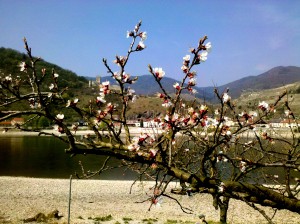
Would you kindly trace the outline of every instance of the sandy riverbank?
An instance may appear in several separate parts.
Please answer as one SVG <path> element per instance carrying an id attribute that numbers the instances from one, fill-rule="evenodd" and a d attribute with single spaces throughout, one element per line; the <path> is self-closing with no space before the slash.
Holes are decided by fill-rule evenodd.
<path id="1" fill-rule="evenodd" d="M 36 132 L 22 131 L 14 129 L 10 129 L 7 131 L 4 130 L 6 129 L 0 128 L 0 137 L 11 136 L 15 136 L 13 137 L 20 136 L 37 136 L 41 133 L 40 132 Z M 130 127 L 130 132 L 133 136 L 141 134 L 141 133 L 158 134 L 162 133 L 164 131 L 161 129 L 150 128 Z M 292 133 L 288 131 L 277 131 L 277 135 L 279 133 L 281 138 L 291 138 L 293 137 L 298 138 L 300 137 L 300 133 Z M 78 136 L 92 135 L 96 135 L 95 134 L 92 130 L 80 129 L 75 132 L 71 132 L 74 134 Z M 42 134 L 39 136 L 48 136 L 53 134 L 59 136 L 65 136 L 65 134 L 62 134 L 55 130 L 51 129 L 45 129 L 40 131 L 47 134 Z M 240 134 L 239 137 L 251 138 L 255 136 L 253 132 L 249 131 L 250 132 L 245 132 Z"/>
<path id="2" fill-rule="evenodd" d="M 212 205 L 212 199 L 210 195 L 196 195 L 192 197 L 184 196 L 178 196 L 177 198 L 183 205 L 192 209 L 195 214 L 191 215 L 183 213 L 175 202 L 167 198 L 163 198 L 161 206 L 152 207 L 151 211 L 147 211 L 151 202 L 137 203 L 147 199 L 146 193 L 150 193 L 149 188 L 153 185 L 149 183 L 140 184 L 136 183 L 133 187 L 131 195 L 130 192 L 131 181 L 80 180 L 74 179 L 72 183 L 71 223 L 92 223 L 96 222 L 88 218 L 102 217 L 111 215 L 114 220 L 101 223 L 124 223 L 123 218 L 131 218 L 130 223 L 142 223 L 142 219 L 157 218 L 159 221 L 155 223 L 165 223 L 166 220 L 199 221 L 196 214 L 205 214 L 207 220 L 218 221 L 219 211 L 216 211 Z M 66 223 L 68 218 L 68 204 L 69 180 L 61 179 L 45 179 L 13 177 L 0 177 L 0 223 L 23 223 L 21 220 L 33 217 L 40 212 L 47 214 L 57 209 L 63 217 L 56 223 Z M 228 219 L 230 223 L 266 223 L 259 213 L 243 203 L 232 200 L 230 204 Z M 300 215 L 286 211 L 279 211 L 276 215 L 274 221 L 281 224 L 283 223 L 290 224 L 300 223 Z"/>
<path id="3" fill-rule="evenodd" d="M 39 132 L 22 131 L 15 129 L 8 129 L 7 132 L 4 128 L 0 128 L 0 137 L 11 136 L 37 136 L 41 133 Z M 162 130 L 160 129 L 158 130 L 150 128 L 130 127 L 130 133 L 134 135 L 146 132 L 149 133 L 161 133 Z M 72 131 L 72 133 L 78 136 L 91 135 L 95 135 L 95 134 L 92 130 L 80 129 L 75 132 Z M 45 129 L 40 131 L 49 135 L 53 134 L 59 136 L 63 136 L 66 134 L 62 134 L 55 130 L 51 129 Z M 48 135 L 42 134 L 40 135 L 42 136 L 46 136 Z"/>

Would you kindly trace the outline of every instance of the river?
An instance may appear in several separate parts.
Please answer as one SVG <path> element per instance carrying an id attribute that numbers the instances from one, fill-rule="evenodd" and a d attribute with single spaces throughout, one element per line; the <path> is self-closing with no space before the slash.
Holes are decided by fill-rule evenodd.
<path id="1" fill-rule="evenodd" d="M 53 137 L 39 136 L 26 136 L 18 135 L 14 136 L 6 135 L 0 135 L 0 176 L 18 176 L 42 178 L 68 178 L 76 173 L 82 174 L 82 168 L 79 164 L 79 160 L 86 171 L 94 171 L 100 168 L 106 157 L 93 155 L 77 155 L 73 157 L 65 153 L 66 144 L 59 140 Z M 102 173 L 101 176 L 97 175 L 93 179 L 119 180 L 132 180 L 136 178 L 136 173 L 127 169 L 121 168 L 116 168 Z M 273 175 L 279 175 L 281 180 L 283 177 L 283 170 L 279 170 L 267 169 L 267 172 Z M 120 164 L 119 160 L 112 158 L 108 164 L 111 168 Z M 299 175 L 295 171 L 291 171 L 293 177 L 297 177 Z"/>
<path id="2" fill-rule="evenodd" d="M 101 162 L 105 161 L 105 157 L 92 155 L 77 155 L 73 157 L 65 153 L 66 144 L 52 137 L 24 136 L 0 136 L 0 176 L 18 176 L 42 178 L 68 178 L 76 172 L 82 174 L 82 170 L 79 161 L 83 164 L 85 171 L 91 170 L 92 171 L 96 170 L 101 167 Z M 134 178 L 134 173 L 129 171 L 124 172 L 124 170 L 120 168 L 101 173 L 100 178 L 98 175 L 93 178 L 112 180 L 116 179 L 121 180 L 130 180 Z M 112 159 L 109 165 L 114 166 L 119 163 L 117 160 Z"/>

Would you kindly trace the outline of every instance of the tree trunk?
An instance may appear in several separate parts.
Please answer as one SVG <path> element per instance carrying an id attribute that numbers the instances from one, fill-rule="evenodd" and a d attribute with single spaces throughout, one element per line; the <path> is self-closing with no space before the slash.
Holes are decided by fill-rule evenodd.
<path id="1" fill-rule="evenodd" d="M 230 198 L 226 197 L 223 197 L 223 201 L 220 200 L 219 202 L 220 212 L 220 223 L 225 224 L 223 223 L 227 223 L 227 215 L 229 202 Z"/>

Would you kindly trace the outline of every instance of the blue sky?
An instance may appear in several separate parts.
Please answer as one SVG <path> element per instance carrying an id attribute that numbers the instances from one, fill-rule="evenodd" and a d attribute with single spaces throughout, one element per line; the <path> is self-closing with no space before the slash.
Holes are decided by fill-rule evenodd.
<path id="1" fill-rule="evenodd" d="M 133 76 L 148 74 L 148 63 L 155 67 L 162 67 L 168 76 L 180 80 L 182 76 L 181 66 L 183 57 L 188 53 L 189 48 L 196 47 L 200 37 L 207 35 L 214 48 L 206 61 L 194 69 L 198 72 L 197 81 L 197 86 L 219 86 L 249 75 L 258 75 L 276 66 L 300 66 L 300 1 L 294 0 L 242 0 L 213 0 L 209 1 L 195 0 L 175 1 L 167 0 L 97 0 L 0 0 L 0 46 L 15 49 L 24 53 L 22 38 L 26 37 L 32 49 L 33 55 L 40 56 L 45 60 L 70 70 L 82 76 L 106 75 L 106 70 L 102 63 L 102 58 L 106 58 L 111 65 L 113 70 L 117 72 L 117 67 L 111 63 L 116 55 L 125 55 L 131 41 L 125 37 L 127 30 L 131 30 L 139 20 L 143 21 L 141 30 L 148 32 L 148 38 L 145 42 L 147 48 L 143 51 L 132 55 L 126 71 Z"/>

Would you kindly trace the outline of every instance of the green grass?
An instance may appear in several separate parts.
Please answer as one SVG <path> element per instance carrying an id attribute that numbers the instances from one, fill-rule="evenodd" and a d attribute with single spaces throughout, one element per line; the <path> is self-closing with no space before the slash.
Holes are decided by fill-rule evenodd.
<path id="1" fill-rule="evenodd" d="M 114 218 L 110 215 L 106 215 L 108 216 L 98 217 L 93 217 L 95 218 L 89 217 L 88 219 L 96 221 L 110 221 Z"/>
<path id="2" fill-rule="evenodd" d="M 123 220 L 125 224 L 127 224 L 134 219 L 131 218 L 125 217 L 124 218 L 123 216 Z"/>
<path id="3" fill-rule="evenodd" d="M 142 222 L 146 224 L 152 224 L 158 221 L 158 219 L 156 218 L 154 219 L 150 218 L 148 219 L 143 219 Z"/>
<path id="4" fill-rule="evenodd" d="M 177 220 L 167 220 L 165 224 L 170 224 L 179 223 Z"/>
<path id="5" fill-rule="evenodd" d="M 195 221 L 189 221 L 175 220 L 168 220 L 163 224 L 195 224 Z M 206 221 L 209 223 L 207 224 L 219 224 L 219 222 L 210 221 Z M 199 221 L 200 223 L 200 220 Z"/>

